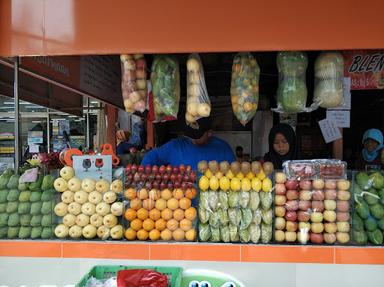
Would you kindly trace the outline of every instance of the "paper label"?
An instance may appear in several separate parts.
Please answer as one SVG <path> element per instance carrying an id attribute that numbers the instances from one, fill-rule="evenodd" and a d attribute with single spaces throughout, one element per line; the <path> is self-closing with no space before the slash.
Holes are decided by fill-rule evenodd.
<path id="1" fill-rule="evenodd" d="M 328 119 L 325 119 L 318 122 L 324 139 L 326 143 L 329 143 L 341 138 L 342 138 L 342 136 L 339 129 L 336 125 L 335 122 Z"/>
<path id="2" fill-rule="evenodd" d="M 110 182 L 112 181 L 112 155 L 96 155 L 90 156 L 84 155 L 86 156 L 73 156 L 73 168 L 75 169 L 76 177 L 81 179 L 90 178 L 95 180 L 104 179 Z"/>
<path id="3" fill-rule="evenodd" d="M 344 128 L 349 128 L 350 126 L 350 111 L 348 110 L 332 110 L 328 109 L 326 113 L 326 118 L 332 121 L 336 124 L 337 127 Z"/>

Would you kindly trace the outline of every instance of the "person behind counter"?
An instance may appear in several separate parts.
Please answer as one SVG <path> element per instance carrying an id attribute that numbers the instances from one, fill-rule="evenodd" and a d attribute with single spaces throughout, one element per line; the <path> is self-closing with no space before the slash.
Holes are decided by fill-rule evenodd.
<path id="1" fill-rule="evenodd" d="M 237 146 L 235 150 L 236 159 L 238 162 L 242 162 L 244 160 L 243 147 L 241 146 Z"/>
<path id="2" fill-rule="evenodd" d="M 298 155 L 296 141 L 296 135 L 293 129 L 290 125 L 283 123 L 271 127 L 273 128 L 270 131 L 268 140 L 269 142 L 269 151 L 264 156 L 263 160 L 272 162 L 275 169 L 282 169 L 282 165 L 284 161 L 297 159 Z"/>
<path id="3" fill-rule="evenodd" d="M 197 121 L 199 128 L 195 129 L 188 126 L 186 127 L 184 136 L 172 140 L 160 147 L 154 149 L 146 154 L 142 162 L 142 165 L 168 165 L 168 164 L 177 166 L 182 164 L 191 166 L 195 171 L 197 168 L 198 162 L 203 160 L 210 161 L 215 160 L 219 162 L 224 161 L 233 162 L 235 157 L 231 148 L 226 142 L 214 136 L 211 125 L 211 117 L 206 118 L 202 118 Z"/>
<path id="4" fill-rule="evenodd" d="M 364 169 L 368 166 L 374 166 L 380 168 L 384 165 L 384 152 L 383 139 L 383 135 L 381 131 L 377 129 L 369 129 L 364 133 L 362 141 L 364 147 L 363 148 L 360 157 L 357 162 L 356 167 L 359 169 Z"/>

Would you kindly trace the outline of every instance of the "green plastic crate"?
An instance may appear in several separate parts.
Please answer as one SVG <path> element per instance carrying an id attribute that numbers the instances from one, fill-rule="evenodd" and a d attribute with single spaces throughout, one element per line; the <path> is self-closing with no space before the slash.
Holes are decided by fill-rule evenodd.
<path id="1" fill-rule="evenodd" d="M 160 273 L 167 275 L 168 279 L 168 287 L 181 287 L 182 272 L 182 268 L 176 267 L 167 267 L 145 266 L 121 266 L 123 265 L 116 266 L 112 265 L 110 266 L 94 266 L 81 280 L 75 287 L 82 287 L 86 286 L 86 284 L 89 278 L 93 277 L 97 279 L 106 279 L 112 277 L 117 276 L 117 272 L 121 270 L 142 269 L 147 269 L 154 270 Z"/>

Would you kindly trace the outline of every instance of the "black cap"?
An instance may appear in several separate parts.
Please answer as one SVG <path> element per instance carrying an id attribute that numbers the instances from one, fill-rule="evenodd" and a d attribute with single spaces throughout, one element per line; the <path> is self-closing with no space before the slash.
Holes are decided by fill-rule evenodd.
<path id="1" fill-rule="evenodd" d="M 189 126 L 188 124 L 186 127 L 185 136 L 186 136 L 193 139 L 197 139 L 201 138 L 204 134 L 206 132 L 212 129 L 212 118 L 210 117 L 203 117 L 196 121 L 198 127 L 197 128 Z"/>

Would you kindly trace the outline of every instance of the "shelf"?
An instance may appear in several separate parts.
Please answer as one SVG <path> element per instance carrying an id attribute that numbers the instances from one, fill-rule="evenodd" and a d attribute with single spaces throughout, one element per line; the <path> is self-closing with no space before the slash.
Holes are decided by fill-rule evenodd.
<path id="1" fill-rule="evenodd" d="M 384 247 L 355 247 L 333 246 L 293 246 L 271 245 L 225 244 L 185 243 L 165 243 L 96 241 L 62 241 L 2 240 L 0 244 L 0 257 L 39 257 L 62 258 L 87 258 L 110 259 L 155 260 L 176 260 L 199 261 L 244 262 L 287 263 L 310 263 L 333 264 L 384 264 Z"/>

